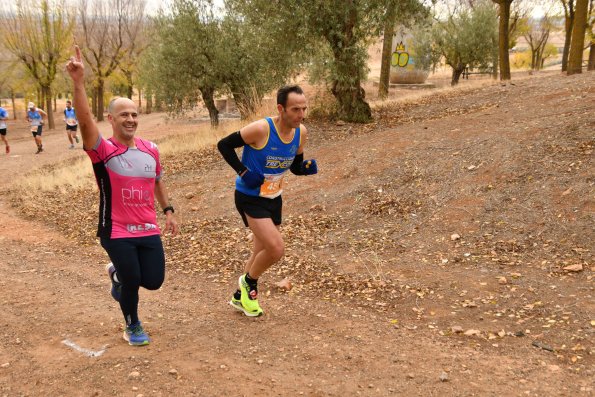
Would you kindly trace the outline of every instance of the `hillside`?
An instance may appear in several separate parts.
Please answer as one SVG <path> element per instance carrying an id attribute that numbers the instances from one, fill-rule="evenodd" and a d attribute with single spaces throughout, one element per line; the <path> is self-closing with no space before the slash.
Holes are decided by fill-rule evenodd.
<path id="1" fill-rule="evenodd" d="M 141 293 L 140 315 L 154 341 L 147 349 L 130 348 L 119 338 L 120 312 L 109 295 L 103 268 L 108 259 L 94 239 L 98 198 L 94 187 L 32 195 L 5 181 L 0 201 L 2 316 L 0 395 L 203 395 L 371 395 L 593 395 L 595 312 L 593 273 L 594 210 L 595 74 L 566 77 L 552 72 L 466 90 L 455 90 L 376 107 L 374 124 L 364 125 L 308 120 L 311 138 L 305 153 L 320 163 L 317 177 L 291 177 L 284 193 L 284 227 L 286 257 L 261 279 L 261 303 L 267 315 L 257 319 L 243 318 L 226 305 L 248 252 L 247 234 L 233 205 L 233 172 L 211 147 L 163 156 L 167 184 L 183 225 L 181 236 L 165 238 L 169 274 L 161 291 Z M 38 159 L 21 149 L 33 145 L 23 139 L 12 148 L 22 157 L 1 159 L 0 171 L 17 179 L 28 172 L 45 172 L 69 166 L 80 153 Z M 159 140 L 166 127 L 150 115 L 140 123 L 151 139 Z M 64 338 L 95 351 L 108 346 L 103 356 L 88 358 L 62 344 Z M 287 276 L 295 286 L 288 294 L 274 285 Z"/>

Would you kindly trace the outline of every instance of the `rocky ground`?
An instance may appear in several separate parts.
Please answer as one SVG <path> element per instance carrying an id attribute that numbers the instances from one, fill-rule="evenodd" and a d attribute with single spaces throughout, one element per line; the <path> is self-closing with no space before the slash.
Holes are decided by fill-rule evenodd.
<path id="1" fill-rule="evenodd" d="M 423 395 L 492 396 L 511 395 L 560 396 L 593 395 L 595 312 L 593 277 L 595 74 L 567 77 L 554 72 L 516 78 L 510 83 L 442 93 L 413 101 L 376 107 L 374 124 L 362 125 L 308 119 L 311 138 L 305 153 L 320 163 L 317 177 L 290 177 L 284 196 L 286 257 L 260 280 L 261 302 L 266 315 L 257 319 L 244 318 L 226 304 L 249 252 L 248 234 L 233 206 L 233 172 L 210 146 L 163 157 L 166 181 L 183 227 L 181 236 L 164 238 L 168 263 L 168 276 L 161 291 L 141 293 L 140 316 L 154 341 L 146 348 L 130 348 L 121 338 L 122 316 L 110 296 L 103 267 L 108 258 L 94 239 L 98 196 L 92 182 L 80 189 L 63 189 L 47 192 L 28 191 L 20 181 L 32 173 L 51 173 L 70 166 L 83 153 L 67 151 L 63 131 L 48 134 L 44 154 L 33 156 L 34 144 L 16 129 L 11 156 L 0 156 L 3 179 L 0 200 L 0 287 L 0 395 L 128 395 L 132 396 L 217 395 Z M 159 115 L 142 117 L 140 135 L 159 141 L 168 133 Z M 276 285 L 286 277 L 295 285 L 290 292 Z M 90 358 L 71 344 L 94 351 Z"/>

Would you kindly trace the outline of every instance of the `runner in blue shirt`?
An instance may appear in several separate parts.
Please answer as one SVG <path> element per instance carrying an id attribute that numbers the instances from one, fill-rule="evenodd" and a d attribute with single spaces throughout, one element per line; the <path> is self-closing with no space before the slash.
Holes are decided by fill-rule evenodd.
<path id="1" fill-rule="evenodd" d="M 6 154 L 10 154 L 10 147 L 8 143 L 8 141 L 6 137 L 7 131 L 7 126 L 6 122 L 8 118 L 8 113 L 4 108 L 0 106 L 0 136 L 5 145 L 5 148 Z"/>
<path id="2" fill-rule="evenodd" d="M 239 287 L 229 302 L 233 307 L 248 316 L 255 317 L 264 314 L 257 300 L 257 280 L 271 266 L 280 260 L 284 254 L 284 242 L 279 229 L 282 216 L 282 192 L 284 179 L 289 171 L 297 175 L 310 175 L 318 173 L 315 159 L 304 161 L 304 147 L 307 140 L 307 128 L 300 123 L 304 120 L 307 104 L 305 96 L 299 85 L 281 87 L 277 93 L 277 116 L 256 121 L 222 139 L 218 144 L 218 148 L 224 158 L 238 175 L 236 179 L 235 204 L 246 226 L 250 228 L 253 234 L 253 251 L 238 282 Z M 234 150 L 239 147 L 244 147 L 241 162 Z"/>
<path id="3" fill-rule="evenodd" d="M 72 106 L 72 103 L 69 99 L 66 103 L 66 107 L 64 110 L 64 120 L 66 124 L 66 130 L 68 139 L 70 143 L 69 149 L 74 149 L 74 142 L 79 143 L 79 139 L 77 135 L 78 120 L 77 119 L 75 110 Z"/>
<path id="4" fill-rule="evenodd" d="M 28 105 L 27 119 L 30 123 L 31 129 L 32 134 L 38 149 L 35 154 L 40 154 L 43 150 L 42 140 L 41 138 L 43 126 L 43 118 L 47 117 L 47 113 L 42 110 L 43 109 L 36 108 L 34 102 L 29 102 Z"/>

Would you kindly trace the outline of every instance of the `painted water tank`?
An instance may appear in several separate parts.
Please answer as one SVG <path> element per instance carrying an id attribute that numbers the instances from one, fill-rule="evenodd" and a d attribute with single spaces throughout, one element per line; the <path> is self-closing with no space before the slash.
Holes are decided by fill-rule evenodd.
<path id="1" fill-rule="evenodd" d="M 391 84 L 423 84 L 426 80 L 429 74 L 429 70 L 424 69 L 420 62 L 418 62 L 420 56 L 424 54 L 417 54 L 414 47 L 412 35 L 403 27 L 398 27 L 393 37 L 390 75 L 389 79 Z"/>

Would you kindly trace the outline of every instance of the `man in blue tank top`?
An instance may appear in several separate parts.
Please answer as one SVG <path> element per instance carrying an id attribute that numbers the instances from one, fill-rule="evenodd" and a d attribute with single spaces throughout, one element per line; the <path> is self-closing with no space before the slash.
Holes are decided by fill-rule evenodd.
<path id="1" fill-rule="evenodd" d="M 256 121 L 231 134 L 218 142 L 218 148 L 225 160 L 237 172 L 235 198 L 235 204 L 246 226 L 250 228 L 253 234 L 253 250 L 238 281 L 239 287 L 230 301 L 231 305 L 248 316 L 255 317 L 264 314 L 257 300 L 257 280 L 268 268 L 281 259 L 284 253 L 284 243 L 279 228 L 282 217 L 282 192 L 284 179 L 289 171 L 297 175 L 311 175 L 317 173 L 317 165 L 314 159 L 304 161 L 304 147 L 307 140 L 307 129 L 301 123 L 305 116 L 307 101 L 301 88 L 296 85 L 283 87 L 277 91 L 277 116 Z M 244 147 L 241 162 L 234 150 L 239 147 Z"/>
<path id="2" fill-rule="evenodd" d="M 43 126 L 43 118 L 47 117 L 47 113 L 41 109 L 37 108 L 33 102 L 28 102 L 27 120 L 31 126 L 31 132 L 35 141 L 37 148 L 37 152 L 34 154 L 38 154 L 43 151 L 42 138 L 41 138 Z"/>
<path id="3" fill-rule="evenodd" d="M 64 119 L 66 126 L 67 137 L 70 143 L 69 149 L 74 149 L 74 142 L 79 143 L 79 139 L 77 135 L 78 122 L 75 110 L 72 106 L 72 102 L 69 100 L 67 100 L 65 109 L 64 110 Z"/>
<path id="4" fill-rule="evenodd" d="M 6 154 L 10 154 L 10 147 L 8 141 L 6 137 L 7 131 L 7 126 L 6 122 L 8 119 L 8 112 L 0 105 L 0 137 L 4 143 L 5 144 L 5 148 Z"/>

